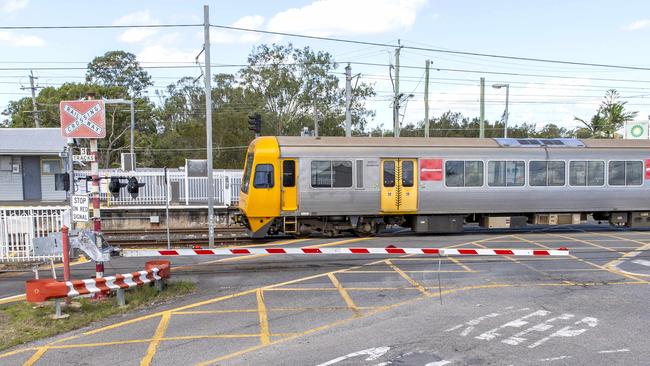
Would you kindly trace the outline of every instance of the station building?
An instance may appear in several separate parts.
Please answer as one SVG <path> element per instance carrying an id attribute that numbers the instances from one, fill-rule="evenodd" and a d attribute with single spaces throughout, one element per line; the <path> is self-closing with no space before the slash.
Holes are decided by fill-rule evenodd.
<path id="1" fill-rule="evenodd" d="M 55 174 L 64 172 L 64 161 L 59 155 L 66 148 L 67 139 L 61 136 L 61 128 L 0 128 L 0 206 L 16 204 L 23 205 L 27 204 L 62 203 L 66 200 L 66 191 L 55 191 Z"/>

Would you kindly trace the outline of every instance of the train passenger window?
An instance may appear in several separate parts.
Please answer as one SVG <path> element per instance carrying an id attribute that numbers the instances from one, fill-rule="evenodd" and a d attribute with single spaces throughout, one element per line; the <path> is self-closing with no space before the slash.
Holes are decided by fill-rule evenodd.
<path id="1" fill-rule="evenodd" d="M 255 188 L 273 188 L 274 184 L 273 165 L 269 164 L 258 164 L 256 167 L 253 182 Z"/>
<path id="2" fill-rule="evenodd" d="M 548 178 L 547 185 L 550 186 L 565 186 L 565 177 L 566 171 L 565 162 L 561 161 L 550 161 L 547 165 L 547 174 Z"/>
<path id="3" fill-rule="evenodd" d="M 356 188 L 363 188 L 363 160 L 356 160 Z"/>
<path id="4" fill-rule="evenodd" d="M 282 169 L 283 179 L 283 187 L 295 187 L 296 182 L 295 165 L 295 160 L 284 160 Z"/>
<path id="5" fill-rule="evenodd" d="M 626 185 L 641 185 L 643 182 L 643 163 L 639 161 L 626 161 Z"/>
<path id="6" fill-rule="evenodd" d="M 571 186 L 600 186 L 604 185 L 604 162 L 600 161 L 571 161 L 569 167 L 569 182 Z"/>
<path id="7" fill-rule="evenodd" d="M 609 185 L 625 185 L 625 161 L 609 161 Z"/>
<path id="8" fill-rule="evenodd" d="M 395 162 L 393 161 L 384 161 L 383 164 L 383 181 L 384 187 L 394 187 L 395 185 Z"/>
<path id="9" fill-rule="evenodd" d="M 565 162 L 561 161 L 531 161 L 529 165 L 529 178 L 531 186 L 561 186 L 565 185 Z"/>
<path id="10" fill-rule="evenodd" d="M 525 161 L 488 161 L 488 186 L 523 186 L 525 182 Z"/>
<path id="11" fill-rule="evenodd" d="M 413 187 L 414 183 L 414 165 L 412 161 L 403 161 L 401 162 L 402 166 L 402 186 L 407 187 Z"/>
<path id="12" fill-rule="evenodd" d="M 445 183 L 447 187 L 465 187 L 464 178 L 464 169 L 465 161 L 445 161 Z"/>
<path id="13" fill-rule="evenodd" d="M 241 191 L 245 193 L 248 193 L 250 184 L 250 180 L 252 172 L 252 168 L 254 159 L 254 155 L 253 153 L 249 153 L 245 164 L 245 169 L 244 176 L 242 182 Z"/>
<path id="14" fill-rule="evenodd" d="M 333 187 L 352 187 L 352 161 L 332 161 L 333 181 Z"/>
<path id="15" fill-rule="evenodd" d="M 479 187 L 483 185 L 483 178 L 484 174 L 483 169 L 484 166 L 482 161 L 465 161 L 465 167 L 464 171 L 465 175 L 465 179 L 464 177 L 466 187 Z"/>
<path id="16" fill-rule="evenodd" d="M 317 188 L 330 188 L 332 185 L 331 161 L 311 161 L 311 183 L 312 187 Z"/>

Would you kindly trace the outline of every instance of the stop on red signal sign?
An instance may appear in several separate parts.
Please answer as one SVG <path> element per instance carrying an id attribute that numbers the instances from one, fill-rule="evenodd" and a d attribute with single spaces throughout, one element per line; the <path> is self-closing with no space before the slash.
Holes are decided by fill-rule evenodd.
<path id="1" fill-rule="evenodd" d="M 103 100 L 84 100 L 82 101 L 62 101 L 60 104 L 60 115 L 62 136 L 70 138 L 93 138 L 91 139 L 103 138 L 106 136 L 105 119 L 105 105 Z"/>

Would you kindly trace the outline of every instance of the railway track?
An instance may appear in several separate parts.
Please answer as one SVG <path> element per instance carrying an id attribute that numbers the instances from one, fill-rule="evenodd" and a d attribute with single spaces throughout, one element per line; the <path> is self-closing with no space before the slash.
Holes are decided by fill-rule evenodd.
<path id="1" fill-rule="evenodd" d="M 108 230 L 104 231 L 104 235 L 107 241 L 112 245 L 124 248 L 135 247 L 150 246 L 154 247 L 167 245 L 167 234 L 166 229 L 150 229 L 142 231 L 127 230 L 122 229 L 118 230 Z M 170 241 L 172 246 L 177 247 L 189 247 L 197 245 L 207 245 L 209 240 L 207 228 L 178 228 L 174 229 L 170 229 Z M 217 227 L 215 230 L 215 245 L 249 244 L 254 241 L 248 237 L 243 227 Z M 263 240 L 261 241 L 255 240 L 255 242 L 266 242 Z"/>

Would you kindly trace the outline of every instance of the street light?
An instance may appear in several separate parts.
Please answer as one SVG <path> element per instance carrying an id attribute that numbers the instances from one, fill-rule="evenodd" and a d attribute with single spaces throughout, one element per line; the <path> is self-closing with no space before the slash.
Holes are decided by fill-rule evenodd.
<path id="1" fill-rule="evenodd" d="M 500 89 L 504 87 L 506 88 L 506 99 L 505 103 L 504 120 L 504 138 L 507 138 L 508 120 L 509 111 L 508 113 L 509 95 L 509 84 L 493 84 L 492 87 L 496 89 Z"/>

